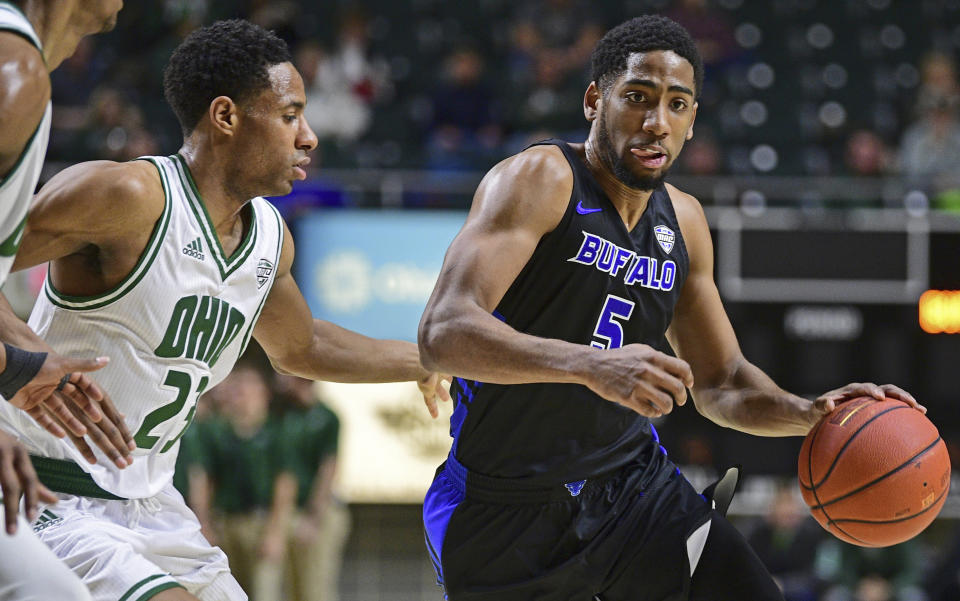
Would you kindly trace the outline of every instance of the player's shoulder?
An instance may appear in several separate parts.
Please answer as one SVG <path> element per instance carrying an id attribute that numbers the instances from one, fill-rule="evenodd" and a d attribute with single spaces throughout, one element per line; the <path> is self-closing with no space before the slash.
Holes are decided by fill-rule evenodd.
<path id="1" fill-rule="evenodd" d="M 86 162 L 71 166 L 54 176 L 41 190 L 39 196 L 41 204 L 48 200 L 59 203 L 78 204 L 90 211 L 101 214 L 108 213 L 123 217 L 124 221 L 129 224 L 140 222 L 151 223 L 159 217 L 165 207 L 165 195 L 162 182 L 157 168 L 147 161 L 118 162 L 102 160 Z"/>
<path id="2" fill-rule="evenodd" d="M 6 88 L 7 93 L 18 94 L 31 91 L 31 87 L 36 87 L 49 93 L 50 87 L 49 72 L 41 52 L 29 39 L 14 31 L 0 30 L 0 63 L 3 67 L 0 71 L 0 82 L 7 84 L 16 83 L 18 88 Z"/>
<path id="3" fill-rule="evenodd" d="M 665 187 L 672 203 L 678 221 L 682 227 L 685 225 L 690 228 L 701 228 L 706 226 L 706 217 L 700 202 L 696 197 L 677 188 L 671 184 L 665 183 Z"/>
<path id="4" fill-rule="evenodd" d="M 489 171 L 478 188 L 473 207 L 473 213 L 486 217 L 486 221 L 503 226 L 518 225 L 528 229 L 535 229 L 542 233 L 553 229 L 561 220 L 566 210 L 573 188 L 573 173 L 561 150 L 555 146 L 542 145 L 529 148 L 502 161 Z"/>
<path id="5" fill-rule="evenodd" d="M 570 190 L 573 184 L 573 172 L 562 151 L 556 145 L 537 145 L 526 149 L 501 161 L 489 172 L 487 176 L 504 177 L 518 186 L 528 187 L 547 192 L 563 189 Z"/>
<path id="6" fill-rule="evenodd" d="M 5 132 L 0 141 L 0 154 L 18 154 L 37 128 L 50 98 L 51 88 L 49 73 L 40 51 L 28 40 L 15 32 L 0 31 L 0 131 Z"/>

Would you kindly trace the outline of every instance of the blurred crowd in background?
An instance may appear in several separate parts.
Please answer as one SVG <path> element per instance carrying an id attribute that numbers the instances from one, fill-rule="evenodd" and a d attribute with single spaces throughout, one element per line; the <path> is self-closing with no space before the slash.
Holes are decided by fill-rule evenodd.
<path id="1" fill-rule="evenodd" d="M 200 520 L 205 537 L 228 554 L 232 573 L 254 601 L 334 601 L 338 598 L 340 566 L 350 526 L 349 510 L 334 494 L 340 421 L 335 413 L 318 398 L 313 381 L 274 373 L 260 348 L 253 344 L 228 377 L 199 400 L 193 424 L 182 438 L 174 482 Z"/>
<path id="2" fill-rule="evenodd" d="M 554 136 L 580 141 L 586 134 L 581 98 L 588 82 L 591 47 L 607 28 L 633 15 L 656 10 L 684 24 L 698 41 L 707 69 L 694 135 L 681 156 L 675 172 L 694 175 L 808 175 L 903 176 L 933 197 L 939 207 L 960 207 L 960 90 L 956 64 L 960 45 L 960 4 L 955 0 L 772 0 L 764 3 L 739 0 L 483 0 L 452 2 L 442 0 L 309 2 L 305 0 L 144 0 L 128 4 L 115 32 L 84 40 L 78 52 L 53 74 L 55 119 L 49 159 L 74 162 L 94 156 L 122 160 L 145 154 L 175 152 L 180 132 L 162 97 L 162 68 L 172 49 L 192 29 L 211 20 L 242 16 L 276 31 L 290 43 L 308 91 L 307 117 L 321 141 L 312 170 L 337 167 L 405 168 L 441 171 L 482 171 L 536 139 Z"/>

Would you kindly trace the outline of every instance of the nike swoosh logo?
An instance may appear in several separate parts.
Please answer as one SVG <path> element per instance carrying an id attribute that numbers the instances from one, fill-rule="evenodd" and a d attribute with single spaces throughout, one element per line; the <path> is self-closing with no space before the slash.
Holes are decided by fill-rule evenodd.
<path id="1" fill-rule="evenodd" d="M 599 212 L 603 210 L 602 208 L 595 208 L 591 209 L 583 207 L 582 201 L 578 201 L 576 208 L 577 213 L 584 215 L 592 213 Z"/>

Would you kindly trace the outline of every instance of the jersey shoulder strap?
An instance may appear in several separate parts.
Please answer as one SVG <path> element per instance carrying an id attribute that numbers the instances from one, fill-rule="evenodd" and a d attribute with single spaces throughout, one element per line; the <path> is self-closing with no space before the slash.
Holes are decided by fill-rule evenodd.
<path id="1" fill-rule="evenodd" d="M 16 33 L 22 36 L 31 42 L 37 49 L 42 51 L 42 45 L 32 25 L 18 6 L 6 1 L 0 1 L 0 31 L 8 31 Z"/>

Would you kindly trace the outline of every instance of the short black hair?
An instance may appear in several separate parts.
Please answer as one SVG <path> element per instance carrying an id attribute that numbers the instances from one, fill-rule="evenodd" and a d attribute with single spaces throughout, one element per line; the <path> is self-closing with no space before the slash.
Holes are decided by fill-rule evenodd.
<path id="1" fill-rule="evenodd" d="M 693 39 L 687 30 L 672 19 L 658 15 L 644 15 L 627 21 L 609 30 L 597 44 L 591 56 L 592 79 L 601 90 L 606 90 L 627 68 L 627 59 L 631 54 L 660 50 L 670 50 L 689 61 L 694 70 L 695 94 L 699 98 L 703 83 L 704 71 L 702 59 Z"/>
<path id="2" fill-rule="evenodd" d="M 272 32 L 242 19 L 221 20 L 193 31 L 174 51 L 164 71 L 164 95 L 177 117 L 185 136 L 190 134 L 205 114 L 212 100 L 219 96 L 227 96 L 239 104 L 270 85 L 268 71 L 272 65 L 293 61 L 286 43 Z"/>

